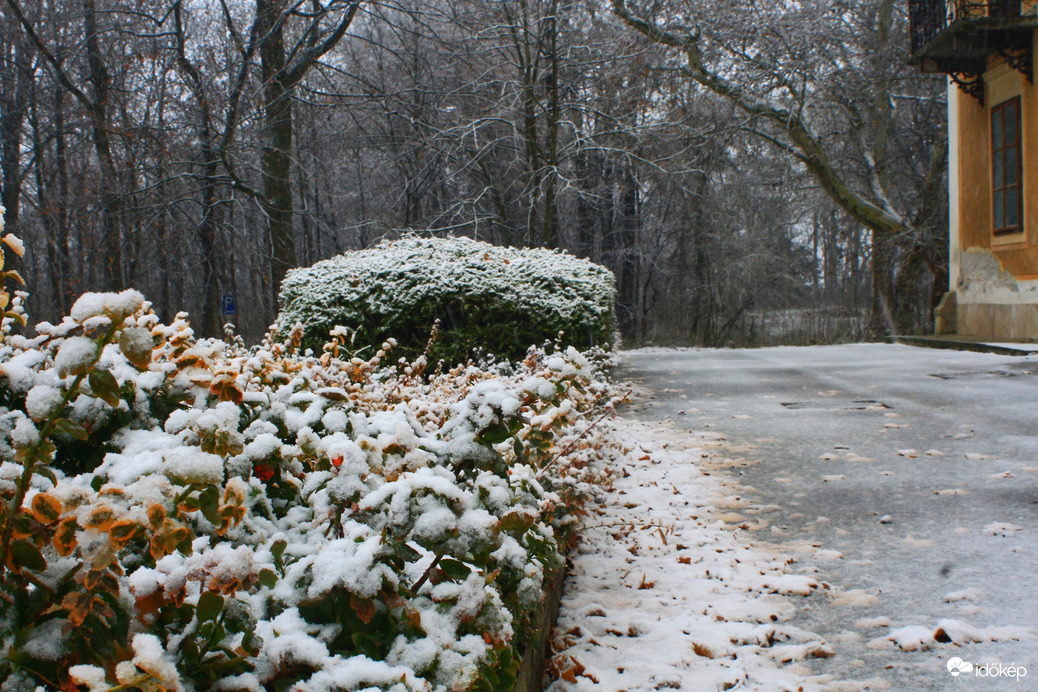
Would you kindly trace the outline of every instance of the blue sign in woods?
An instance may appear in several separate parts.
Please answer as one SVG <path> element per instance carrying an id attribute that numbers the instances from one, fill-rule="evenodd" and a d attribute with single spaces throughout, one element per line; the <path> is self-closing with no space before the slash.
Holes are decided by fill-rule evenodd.
<path id="1" fill-rule="evenodd" d="M 236 315 L 237 311 L 236 304 L 236 294 L 231 293 L 229 294 L 223 294 L 223 305 L 222 314 L 227 315 Z"/>

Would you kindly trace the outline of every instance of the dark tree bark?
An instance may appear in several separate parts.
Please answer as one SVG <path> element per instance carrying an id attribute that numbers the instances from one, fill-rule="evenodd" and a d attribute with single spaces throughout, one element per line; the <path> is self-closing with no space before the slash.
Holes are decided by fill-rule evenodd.
<path id="1" fill-rule="evenodd" d="M 32 65 L 35 51 L 20 31 L 8 25 L 0 29 L 0 203 L 6 208 L 5 221 L 9 232 L 17 232 L 21 192 L 21 161 L 24 123 L 33 84 Z M 15 257 L 12 253 L 8 253 L 8 269 Z"/>
<path id="2" fill-rule="evenodd" d="M 343 38 L 364 0 L 333 0 L 326 5 L 317 2 L 305 16 L 307 22 L 298 41 L 289 48 L 286 43 L 286 25 L 295 11 L 295 5 L 286 0 L 257 0 L 255 24 L 259 38 L 260 72 L 263 85 L 263 120 L 265 139 L 262 157 L 262 172 L 263 186 L 261 203 L 267 222 L 267 239 L 270 250 L 270 286 L 272 305 L 276 305 L 281 282 L 289 269 L 297 266 L 294 229 L 293 191 L 291 179 L 293 141 L 292 93 L 311 68 Z M 322 33 L 321 22 L 326 17 L 332 17 L 332 27 Z"/>

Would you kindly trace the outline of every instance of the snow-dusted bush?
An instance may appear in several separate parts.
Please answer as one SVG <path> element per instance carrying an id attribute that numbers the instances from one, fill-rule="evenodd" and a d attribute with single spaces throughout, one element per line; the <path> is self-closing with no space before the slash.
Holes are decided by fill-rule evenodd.
<path id="1" fill-rule="evenodd" d="M 402 353 L 410 357 L 423 352 L 435 321 L 439 320 L 439 334 L 429 358 L 458 363 L 475 348 L 505 359 L 521 359 L 529 346 L 555 340 L 559 332 L 565 332 L 564 343 L 582 347 L 611 345 L 615 328 L 615 279 L 607 268 L 556 250 L 503 248 L 466 238 L 425 238 L 410 236 L 365 250 L 352 252 L 288 273 L 281 287 L 279 325 L 284 330 L 298 322 L 304 326 L 303 345 L 317 349 L 336 325 L 355 330 L 354 347 L 378 344 L 392 336 L 399 341 Z"/>
<path id="2" fill-rule="evenodd" d="M 0 331 L 0 679 L 12 688 L 187 690 L 384 690 L 393 692 L 510 689 L 530 616 L 544 596 L 546 577 L 560 566 L 559 547 L 586 493 L 602 479 L 589 465 L 602 451 L 591 413 L 608 402 L 608 388 L 578 351 L 532 352 L 507 378 L 468 366 L 419 378 L 420 367 L 385 366 L 389 342 L 365 360 L 340 354 L 341 340 L 334 337 L 319 357 L 299 353 L 299 330 L 248 349 L 240 341 L 196 340 L 184 315 L 164 325 L 136 290 L 116 294 L 86 294 L 59 325 L 39 324 L 33 338 Z"/>

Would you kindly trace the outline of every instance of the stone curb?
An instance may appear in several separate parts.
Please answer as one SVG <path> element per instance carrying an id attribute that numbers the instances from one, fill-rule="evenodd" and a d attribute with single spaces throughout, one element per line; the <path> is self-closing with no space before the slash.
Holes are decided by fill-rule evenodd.
<path id="1" fill-rule="evenodd" d="M 902 336 L 898 335 L 887 337 L 890 342 L 913 346 L 990 353 L 998 355 L 1021 356 L 1035 355 L 1036 351 L 1033 344 L 1021 344 L 1020 349 L 1008 344 L 998 344 L 962 339 L 935 337 L 911 336 Z"/>
<path id="2" fill-rule="evenodd" d="M 542 684 L 544 663 L 550 644 L 551 633 L 559 611 L 563 586 L 568 565 L 564 564 L 553 576 L 540 611 L 535 617 L 534 626 L 535 637 L 533 643 L 526 647 L 517 677 L 515 692 L 541 692 L 543 688 Z"/>

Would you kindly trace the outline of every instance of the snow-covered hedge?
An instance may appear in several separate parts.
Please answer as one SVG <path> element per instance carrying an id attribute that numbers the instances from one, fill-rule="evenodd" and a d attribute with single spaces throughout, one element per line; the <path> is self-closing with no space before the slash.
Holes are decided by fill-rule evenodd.
<path id="1" fill-rule="evenodd" d="M 467 366 L 423 376 L 421 363 L 385 365 L 391 341 L 365 360 L 342 353 L 340 339 L 332 339 L 320 356 L 300 354 L 301 330 L 269 335 L 262 345 L 248 349 L 237 339 L 196 341 L 184 314 L 163 325 L 139 292 L 83 295 L 60 325 L 39 324 L 32 338 L 11 333 L 25 294 L 12 300 L 0 330 L 0 675 L 4 689 L 279 690 L 385 690 L 390 691 L 509 690 L 549 573 L 560 567 L 560 548 L 586 494 L 601 482 L 596 408 L 610 406 L 608 388 L 585 357 L 572 348 L 558 353 L 533 352 L 506 377 Z"/>
<path id="2" fill-rule="evenodd" d="M 475 348 L 505 359 L 521 359 L 529 346 L 555 340 L 560 331 L 565 333 L 563 343 L 582 347 L 611 345 L 615 329 L 615 279 L 607 268 L 556 250 L 503 248 L 466 238 L 425 238 L 410 236 L 362 251 L 352 252 L 289 273 L 281 286 L 279 325 L 284 330 L 298 322 L 304 325 L 303 346 L 318 348 L 336 325 L 355 330 L 354 346 L 377 345 L 390 336 L 399 340 L 402 353 L 411 357 L 423 352 L 435 321 L 439 320 L 439 333 L 429 357 L 458 363 Z"/>
<path id="3" fill-rule="evenodd" d="M 71 680 L 94 691 L 120 684 L 146 689 L 455 690 L 508 688 L 527 620 L 543 596 L 546 575 L 559 566 L 559 533 L 572 519 L 591 477 L 586 465 L 598 451 L 586 416 L 607 392 L 588 361 L 573 349 L 557 354 L 534 353 L 508 378 L 462 367 L 423 380 L 414 367 L 383 367 L 389 343 L 369 360 L 339 359 L 335 342 L 321 358 L 298 355 L 298 332 L 254 349 L 218 341 L 196 341 L 184 318 L 162 325 L 137 293 L 83 296 L 61 325 L 42 324 L 35 339 L 8 335 L 0 349 L 0 493 L 4 502 L 2 596 L 8 601 L 0 620 L 5 677 L 66 687 Z M 77 454 L 86 448 L 103 451 L 86 461 Z"/>

